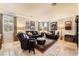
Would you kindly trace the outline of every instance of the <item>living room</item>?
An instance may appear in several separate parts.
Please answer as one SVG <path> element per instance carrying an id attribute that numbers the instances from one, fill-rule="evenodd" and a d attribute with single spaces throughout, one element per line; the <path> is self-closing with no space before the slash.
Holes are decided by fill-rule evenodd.
<path id="1" fill-rule="evenodd" d="M 77 16 L 78 8 L 78 4 L 74 3 L 70 4 L 72 3 L 63 3 L 65 4 L 60 3 L 44 4 L 45 3 L 37 4 L 30 4 L 32 3 L 27 4 L 23 4 L 19 3 L 21 4 L 0 4 L 0 23 L 1 21 L 0 26 L 1 24 L 0 28 L 1 38 L 0 42 L 1 48 L 0 55 L 19 55 L 17 56 L 22 55 L 22 56 L 35 55 L 52 55 L 50 56 L 55 55 L 77 55 L 78 40 L 77 35 L 78 37 L 77 31 L 78 15 Z M 33 42 L 29 44 L 24 44 L 25 40 L 22 42 L 20 38 L 17 36 L 20 34 L 24 34 L 28 37 L 30 38 L 28 39 L 32 39 Z M 25 46 L 29 46 L 30 48 L 26 49 L 28 48 Z M 33 50 L 32 52 L 30 51 Z"/>

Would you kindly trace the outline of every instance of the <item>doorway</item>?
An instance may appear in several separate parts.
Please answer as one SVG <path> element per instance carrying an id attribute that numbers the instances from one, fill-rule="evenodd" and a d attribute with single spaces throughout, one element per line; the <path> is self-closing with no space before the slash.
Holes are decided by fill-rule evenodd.
<path id="1" fill-rule="evenodd" d="M 3 50 L 5 50 L 5 54 L 8 55 L 14 55 L 14 48 L 13 44 L 14 40 L 14 16 L 9 15 L 5 14 L 3 16 Z"/>
<path id="2" fill-rule="evenodd" d="M 6 43 L 11 43 L 12 42 L 14 38 L 13 39 L 14 27 L 14 20 L 13 16 L 9 15 L 3 15 L 3 42 Z"/>

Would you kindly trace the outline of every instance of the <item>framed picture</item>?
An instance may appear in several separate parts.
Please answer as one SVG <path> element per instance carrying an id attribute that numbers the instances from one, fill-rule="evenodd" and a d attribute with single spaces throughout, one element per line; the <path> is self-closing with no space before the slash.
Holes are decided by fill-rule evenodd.
<path id="1" fill-rule="evenodd" d="M 57 22 L 51 22 L 50 26 L 51 24 L 50 28 L 51 26 L 51 31 L 56 30 L 57 30 Z"/>
<path id="2" fill-rule="evenodd" d="M 30 25 L 29 21 L 26 21 L 26 30 L 29 30 L 30 29 Z"/>
<path id="3" fill-rule="evenodd" d="M 44 30 L 45 31 L 49 31 L 49 22 L 38 22 L 38 30 L 40 31 Z"/>
<path id="4" fill-rule="evenodd" d="M 30 30 L 35 30 L 35 22 L 34 21 L 30 21 Z"/>
<path id="5" fill-rule="evenodd" d="M 72 21 L 66 21 L 65 24 L 65 30 L 71 30 L 72 28 Z"/>
<path id="6" fill-rule="evenodd" d="M 38 22 L 38 30 L 41 31 L 42 29 L 42 23 L 40 22 Z"/>
<path id="7" fill-rule="evenodd" d="M 26 21 L 26 30 L 31 30 L 32 31 L 33 30 L 34 32 L 35 28 L 35 22 L 33 21 Z"/>

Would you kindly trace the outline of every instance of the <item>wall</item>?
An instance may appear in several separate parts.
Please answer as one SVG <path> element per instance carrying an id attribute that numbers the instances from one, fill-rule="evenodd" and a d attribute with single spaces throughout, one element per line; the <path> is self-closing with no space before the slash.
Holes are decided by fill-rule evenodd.
<path id="1" fill-rule="evenodd" d="M 76 16 L 71 16 L 73 17 L 63 18 L 58 21 L 58 29 L 61 33 L 61 26 L 63 26 L 62 33 L 63 31 L 62 35 L 64 36 L 66 34 L 75 35 L 76 33 L 76 23 L 75 22 Z M 72 21 L 72 29 L 70 30 L 65 30 L 65 21 L 70 21 L 68 20 Z"/>
<path id="2" fill-rule="evenodd" d="M 2 30 L 3 32 L 2 27 L 2 19 L 3 15 L 1 13 L 0 16 L 0 50 L 1 48 L 2 40 L 3 36 L 1 35 L 3 35 Z"/>
<path id="3" fill-rule="evenodd" d="M 76 26 L 75 21 L 76 16 L 70 16 L 72 17 L 60 18 L 62 19 L 48 21 L 47 22 L 53 22 L 57 21 L 58 25 L 58 31 L 62 32 L 61 31 L 61 27 L 63 24 L 63 35 L 68 34 L 75 35 L 76 30 Z M 41 19 L 37 18 L 38 20 L 33 19 L 35 18 L 30 18 L 26 17 L 28 18 L 18 17 L 17 20 L 17 26 L 22 28 L 23 29 L 17 31 L 27 31 L 25 29 L 26 21 L 32 21 L 30 20 L 35 21 L 36 25 L 36 30 L 38 30 L 38 22 L 41 21 L 42 23 L 42 21 L 46 22 L 47 21 L 45 20 L 39 20 Z M 70 30 L 65 30 L 65 21 L 69 21 L 70 19 L 72 22 L 72 29 Z M 50 20 L 50 19 L 49 18 L 49 20 Z"/>
<path id="4" fill-rule="evenodd" d="M 78 4 L 76 3 L 58 3 L 54 6 L 51 6 L 51 4 L 44 3 L 38 4 L 29 4 L 31 3 L 27 4 L 8 4 L 10 3 L 6 4 L 8 3 L 1 4 L 0 2 L 0 13 L 8 13 L 9 11 L 10 14 L 14 13 L 12 14 L 19 15 L 27 17 L 28 15 L 28 17 L 33 16 L 35 18 L 40 18 L 48 20 L 49 18 L 52 19 L 56 19 L 54 20 L 59 19 L 60 19 L 64 17 L 69 17 L 70 15 L 70 17 L 75 15 L 78 14 Z"/>
<path id="5" fill-rule="evenodd" d="M 78 14 L 78 4 L 76 3 L 66 3 L 68 4 L 64 3 L 62 4 L 58 3 L 60 4 L 56 3 L 58 4 L 54 6 L 51 6 L 51 4 L 9 4 L 5 3 L 7 4 L 0 4 L 0 13 L 7 13 L 12 14 L 17 16 L 17 23 L 18 21 L 17 26 L 19 27 L 23 27 L 23 29 L 19 28 L 22 29 L 18 31 L 20 31 L 23 30 L 21 31 L 26 30 L 24 28 L 26 20 L 27 21 L 32 20 L 36 22 L 37 24 L 37 21 L 50 21 L 50 22 L 54 21 L 58 21 L 60 26 L 61 25 L 63 24 L 63 26 L 65 21 L 63 20 L 67 20 L 74 19 L 72 20 L 74 25 L 73 26 L 73 30 L 71 31 L 65 31 L 65 33 L 74 34 L 75 30 L 74 18 L 76 17 L 72 17 Z M 37 27 L 36 25 L 36 31 L 37 29 L 38 25 Z"/>
<path id="6" fill-rule="evenodd" d="M 3 15 L 1 13 L 0 15 L 0 34 L 2 34 L 2 19 Z"/>
<path id="7" fill-rule="evenodd" d="M 17 17 L 17 32 L 21 31 L 24 32 L 25 31 L 25 27 L 26 19 L 22 17 Z"/>

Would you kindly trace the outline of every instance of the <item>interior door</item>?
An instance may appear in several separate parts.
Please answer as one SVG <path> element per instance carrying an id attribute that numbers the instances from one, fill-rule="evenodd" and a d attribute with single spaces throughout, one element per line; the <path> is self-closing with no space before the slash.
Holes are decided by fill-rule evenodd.
<path id="1" fill-rule="evenodd" d="M 8 55 L 14 55 L 14 48 L 13 44 L 14 38 L 14 16 L 9 15 L 5 14 L 7 15 L 3 15 L 3 43 L 2 47 L 4 47 L 2 49 L 4 50 L 5 48 L 5 54 Z"/>
<path id="2" fill-rule="evenodd" d="M 13 16 L 9 15 L 3 15 L 3 42 L 6 43 L 12 43 L 14 38 L 13 39 L 14 27 L 14 20 Z"/>

